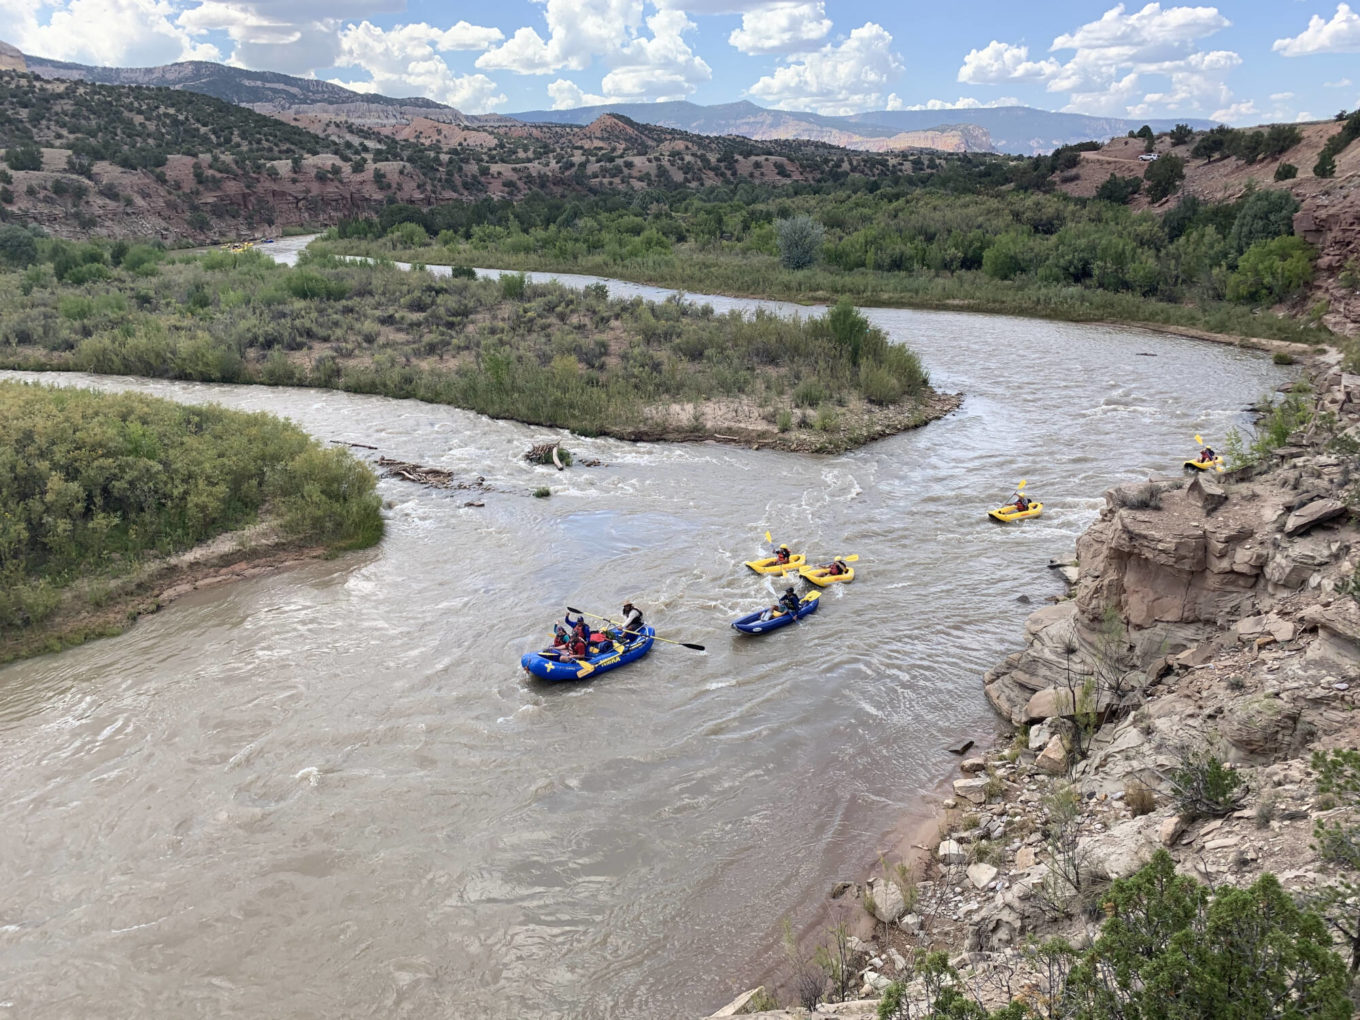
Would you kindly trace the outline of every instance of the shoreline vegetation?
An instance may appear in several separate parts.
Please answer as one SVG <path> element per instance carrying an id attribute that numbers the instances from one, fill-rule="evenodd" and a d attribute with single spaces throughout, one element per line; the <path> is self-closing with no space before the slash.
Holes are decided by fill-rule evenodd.
<path id="1" fill-rule="evenodd" d="M 268 414 L 235 412 L 216 406 L 189 407 L 158 398 L 0 381 L 0 568 L 0 662 L 53 651 L 96 637 L 120 633 L 139 616 L 192 589 L 344 550 L 371 547 L 384 531 L 375 475 L 346 450 L 324 447 L 297 427 Z"/>
<path id="2" fill-rule="evenodd" d="M 890 342 L 848 302 L 839 302 L 823 317 L 789 320 L 767 312 L 720 314 L 679 297 L 660 302 L 611 298 L 604 283 L 577 290 L 556 283 L 534 284 L 518 273 L 487 281 L 467 272 L 447 278 L 304 252 L 297 267 L 284 267 L 255 250 L 170 257 L 152 246 L 61 241 L 3 227 L 0 245 L 15 271 L 0 274 L 0 368 L 66 370 L 217 382 L 313 386 L 448 404 L 494 417 L 632 440 L 712 440 L 809 452 L 836 453 L 924 423 L 957 407 L 958 398 L 935 393 L 915 352 Z"/>
<path id="3" fill-rule="evenodd" d="M 431 264 L 496 266 L 505 270 L 582 273 L 694 292 L 817 303 L 848 299 L 859 305 L 1007 314 L 1077 322 L 1117 322 L 1319 346 L 1337 339 L 1321 322 L 1327 302 L 1306 305 L 1317 252 L 1292 232 L 1299 201 L 1286 192 L 1252 189 L 1232 202 L 1209 202 L 1189 195 L 1164 213 L 1132 211 L 1118 202 L 1073 197 L 990 180 L 988 167 L 948 167 L 917 182 L 846 181 L 836 186 L 789 185 L 777 191 L 749 186 L 569 199 L 534 194 L 514 203 L 493 200 L 426 207 L 393 204 L 375 217 L 343 220 L 311 244 L 312 252 Z M 1034 169 L 1045 179 L 1079 154 L 1060 150 Z"/>

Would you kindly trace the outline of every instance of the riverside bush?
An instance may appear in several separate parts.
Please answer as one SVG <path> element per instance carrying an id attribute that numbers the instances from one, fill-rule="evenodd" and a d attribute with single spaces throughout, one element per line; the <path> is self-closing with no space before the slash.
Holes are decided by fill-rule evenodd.
<path id="1" fill-rule="evenodd" d="M 1105 1020 L 1117 1018 L 1234 1018 L 1238 1020 L 1301 1020 L 1305 1017 L 1344 1020 L 1352 1015 L 1346 966 L 1333 949 L 1324 921 L 1315 913 L 1297 906 L 1272 874 L 1265 874 L 1245 890 L 1223 885 L 1213 891 L 1177 871 L 1173 857 L 1159 848 L 1148 864 L 1131 876 L 1114 882 L 1100 898 L 1101 930 L 1088 950 L 1080 952 L 1061 938 L 1023 949 L 1035 980 L 1025 995 L 992 1012 L 972 997 L 945 952 L 931 952 L 917 959 L 910 975 L 915 988 L 902 979 L 887 987 L 876 1013 L 881 1020 L 927 1017 L 955 1020 L 1031 1020 L 1036 1017 Z"/>
<path id="2" fill-rule="evenodd" d="M 301 430 L 270 415 L 235 412 L 214 406 L 189 407 L 154 398 L 0 382 L 0 511 L 0 629 L 28 627 L 41 622 L 55 609 L 62 589 L 78 577 L 129 568 L 143 555 L 172 553 L 254 521 L 266 506 L 272 509 L 286 534 L 300 541 L 344 547 L 370 545 L 382 536 L 382 524 L 374 474 L 342 449 L 324 449 Z"/>

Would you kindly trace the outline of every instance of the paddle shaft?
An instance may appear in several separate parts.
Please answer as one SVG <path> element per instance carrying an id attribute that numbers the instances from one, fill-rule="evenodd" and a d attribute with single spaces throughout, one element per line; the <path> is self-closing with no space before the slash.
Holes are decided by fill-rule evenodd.
<path id="1" fill-rule="evenodd" d="M 698 644 L 678 641 L 661 637 L 653 634 L 654 639 L 699 651 L 706 651 L 705 646 Z M 619 626 L 617 622 L 608 617 L 598 615 L 568 606 L 566 611 L 579 615 L 593 617 L 614 625 Z M 624 631 L 624 633 L 637 636 L 639 632 L 631 631 Z"/>

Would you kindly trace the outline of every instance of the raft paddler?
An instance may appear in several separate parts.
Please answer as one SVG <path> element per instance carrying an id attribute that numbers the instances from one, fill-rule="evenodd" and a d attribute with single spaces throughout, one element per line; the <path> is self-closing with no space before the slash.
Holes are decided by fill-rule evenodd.
<path id="1" fill-rule="evenodd" d="M 622 634 L 621 640 L 633 637 L 640 633 L 644 625 L 643 613 L 631 602 L 625 602 L 622 607 L 623 623 L 619 626 Z"/>

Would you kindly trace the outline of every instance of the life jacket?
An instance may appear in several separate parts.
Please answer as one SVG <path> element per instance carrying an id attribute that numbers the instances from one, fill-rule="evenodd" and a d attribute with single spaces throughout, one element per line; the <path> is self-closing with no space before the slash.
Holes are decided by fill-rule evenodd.
<path id="1" fill-rule="evenodd" d="M 786 594 L 781 597 L 780 602 L 784 609 L 791 613 L 796 613 L 799 607 L 799 600 L 796 594 Z"/>

